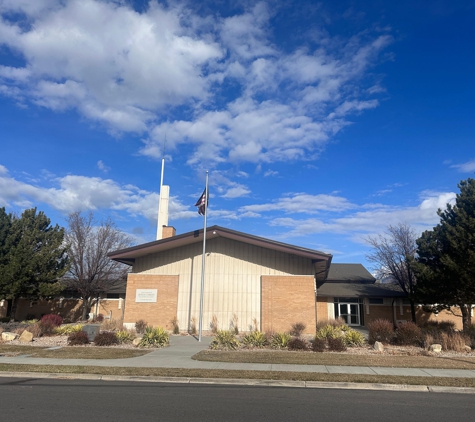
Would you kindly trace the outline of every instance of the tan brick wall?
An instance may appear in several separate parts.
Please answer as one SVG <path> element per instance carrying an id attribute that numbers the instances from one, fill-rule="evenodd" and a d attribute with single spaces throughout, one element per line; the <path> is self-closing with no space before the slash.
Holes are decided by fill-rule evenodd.
<path id="1" fill-rule="evenodd" d="M 393 310 L 392 306 L 378 305 L 369 305 L 369 314 L 367 314 L 366 309 L 367 309 L 365 304 L 363 307 L 364 316 L 364 320 L 365 326 L 369 323 L 375 320 L 380 319 L 386 319 L 393 323 Z M 404 319 L 404 316 L 399 315 L 399 306 L 395 306 L 396 314 L 396 319 L 400 319 L 400 320 Z"/>
<path id="2" fill-rule="evenodd" d="M 44 315 L 53 313 L 61 315 L 65 323 L 68 322 L 74 322 L 81 318 L 81 301 L 77 299 L 63 299 L 61 306 L 59 299 L 49 299 L 33 301 L 30 308 L 30 300 L 24 299 L 19 299 L 15 316 L 16 321 L 26 320 L 28 316 L 34 316 L 34 318 L 39 319 Z"/>
<path id="3" fill-rule="evenodd" d="M 145 320 L 148 324 L 156 327 L 160 326 L 167 329 L 172 329 L 171 321 L 177 314 L 178 287 L 179 275 L 157 275 L 135 274 L 128 274 L 124 321 L 126 323 L 134 323 L 141 319 Z M 157 303 L 139 303 L 135 302 L 137 289 L 157 289 Z"/>
<path id="4" fill-rule="evenodd" d="M 307 327 L 305 332 L 310 334 L 315 333 L 316 319 L 315 315 L 316 311 L 314 285 L 314 276 L 261 276 L 261 329 L 264 331 L 272 330 L 277 332 L 288 331 L 292 323 L 303 322 Z"/>
<path id="5" fill-rule="evenodd" d="M 120 299 L 101 299 L 97 308 L 97 313 L 96 310 L 96 305 L 94 304 L 90 312 L 101 314 L 105 317 L 111 316 L 111 319 L 123 319 L 123 314 L 125 307 L 124 305 L 125 301 Z M 121 309 L 119 309 L 119 300 L 122 304 Z"/>
<path id="6" fill-rule="evenodd" d="M 321 322 L 328 321 L 328 298 L 326 297 L 318 297 L 317 295 L 317 301 L 316 305 L 317 313 L 317 323 Z"/>
<path id="7" fill-rule="evenodd" d="M 455 328 L 461 330 L 463 325 L 462 320 L 461 313 L 459 308 L 451 308 L 451 310 L 444 310 L 440 311 L 437 315 L 429 312 L 425 312 L 422 307 L 416 307 L 416 317 L 417 323 L 421 325 L 428 321 L 440 321 L 438 322 L 447 321 L 451 321 L 455 323 Z M 475 317 L 472 317 L 472 324 L 475 324 Z"/>

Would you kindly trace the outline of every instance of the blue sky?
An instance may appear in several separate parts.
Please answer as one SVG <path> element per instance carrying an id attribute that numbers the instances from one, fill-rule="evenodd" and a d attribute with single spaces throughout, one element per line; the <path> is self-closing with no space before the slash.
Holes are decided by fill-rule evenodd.
<path id="1" fill-rule="evenodd" d="M 194 205 L 203 189 L 206 169 L 210 175 L 209 223 L 334 254 L 333 262 L 361 262 L 369 268 L 365 238 L 384 231 L 388 224 L 409 223 L 419 232 L 434 226 L 438 221 L 436 210 L 454 199 L 458 182 L 474 174 L 475 1 L 283 1 L 245 1 L 161 2 L 89 0 L 0 0 L 0 205 L 15 213 L 36 206 L 61 226 L 69 212 L 93 210 L 97 218 L 111 217 L 119 228 L 134 236 L 137 243 L 155 240 L 161 157 L 166 157 L 165 183 L 170 185 L 170 223 L 181 233 L 203 227 Z"/>

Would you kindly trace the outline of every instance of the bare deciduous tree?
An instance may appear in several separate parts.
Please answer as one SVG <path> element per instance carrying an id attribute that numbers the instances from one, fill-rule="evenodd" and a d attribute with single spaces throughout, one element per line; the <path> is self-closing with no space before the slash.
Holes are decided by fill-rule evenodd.
<path id="1" fill-rule="evenodd" d="M 68 217 L 68 227 L 66 231 L 65 239 L 69 247 L 70 268 L 65 278 L 67 288 L 78 292 L 81 296 L 83 303 L 82 320 L 86 319 L 90 311 L 93 301 L 101 293 L 110 289 L 126 278 L 129 267 L 121 263 L 111 260 L 108 256 L 109 252 L 131 246 L 132 242 L 130 237 L 118 229 L 110 218 L 97 223 L 92 212 L 85 216 L 80 212 L 73 212 Z"/>
<path id="2" fill-rule="evenodd" d="M 416 322 L 414 295 L 415 291 L 416 278 L 411 266 L 411 262 L 414 258 L 417 248 L 416 240 L 418 236 L 411 226 L 405 223 L 400 223 L 394 226 L 389 225 L 386 232 L 375 237 L 369 237 L 365 240 L 373 248 L 373 252 L 367 255 L 368 260 L 377 264 L 380 275 L 384 277 L 390 277 L 399 285 L 403 292 L 407 294 L 411 305 L 411 314 L 413 322 Z"/>

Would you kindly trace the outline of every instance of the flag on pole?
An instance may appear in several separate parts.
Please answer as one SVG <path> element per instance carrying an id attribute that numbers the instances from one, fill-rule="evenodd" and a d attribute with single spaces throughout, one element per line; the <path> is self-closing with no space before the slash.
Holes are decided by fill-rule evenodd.
<path id="1" fill-rule="evenodd" d="M 208 205 L 208 201 L 206 195 L 206 187 L 205 189 L 200 197 L 196 203 L 195 206 L 198 207 L 198 213 L 201 215 L 205 215 L 206 209 Z"/>

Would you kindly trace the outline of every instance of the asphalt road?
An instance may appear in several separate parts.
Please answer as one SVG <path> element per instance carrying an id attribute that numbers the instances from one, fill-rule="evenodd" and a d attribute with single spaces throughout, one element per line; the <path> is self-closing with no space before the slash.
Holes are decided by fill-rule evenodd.
<path id="1" fill-rule="evenodd" d="M 399 422 L 445 422 L 449 420 L 475 420 L 475 397 L 469 394 L 423 393 L 378 391 L 309 389 L 296 388 L 174 384 L 162 383 L 119 382 L 6 378 L 0 378 L 0 421 L 5 422 L 54 422 L 159 421 L 173 422 L 194 421 L 218 422 L 229 421 L 271 421 L 366 422 L 370 421 Z"/>

